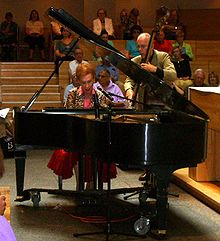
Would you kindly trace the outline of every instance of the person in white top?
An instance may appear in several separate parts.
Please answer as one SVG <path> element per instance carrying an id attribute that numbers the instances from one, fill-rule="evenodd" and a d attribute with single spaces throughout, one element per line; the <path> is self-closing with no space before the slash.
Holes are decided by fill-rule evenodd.
<path id="1" fill-rule="evenodd" d="M 44 44 L 45 40 L 44 35 L 44 26 L 42 21 L 40 21 L 39 17 L 39 13 L 35 9 L 31 11 L 29 19 L 26 23 L 25 31 L 26 33 L 25 41 L 29 44 L 29 61 L 32 61 L 33 59 L 33 53 L 36 45 L 37 45 L 40 51 L 42 60 L 45 60 L 45 55 L 44 48 L 45 50 Z"/>
<path id="2" fill-rule="evenodd" d="M 93 20 L 93 32 L 97 34 L 98 35 L 100 35 L 102 30 L 104 29 L 108 32 L 109 38 L 110 39 L 114 39 L 114 29 L 112 21 L 112 19 L 110 18 L 105 17 L 107 16 L 106 10 L 102 8 L 99 8 L 97 12 L 97 18 Z"/>
<path id="3" fill-rule="evenodd" d="M 65 89 L 63 99 L 64 104 L 65 104 L 70 91 L 75 87 L 79 86 L 80 83 L 76 81 L 78 80 L 74 77 L 76 77 L 75 75 L 77 66 L 81 63 L 88 63 L 88 61 L 83 60 L 83 50 L 79 48 L 75 48 L 74 50 L 74 54 L 75 60 L 71 61 L 69 64 L 69 70 L 70 82 L 71 82 Z"/>
<path id="4" fill-rule="evenodd" d="M 76 71 L 76 67 L 77 69 L 78 64 L 83 63 L 88 63 L 88 61 L 83 60 L 83 50 L 80 48 L 75 48 L 74 51 L 74 55 L 75 59 L 69 63 L 69 73 L 71 77 Z"/>

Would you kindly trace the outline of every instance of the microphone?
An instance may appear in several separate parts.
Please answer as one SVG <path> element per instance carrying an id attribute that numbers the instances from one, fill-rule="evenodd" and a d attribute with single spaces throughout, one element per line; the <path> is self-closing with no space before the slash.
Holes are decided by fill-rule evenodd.
<path id="1" fill-rule="evenodd" d="M 97 85 L 97 89 L 103 93 L 109 100 L 113 101 L 114 100 L 112 96 L 106 91 L 100 87 L 98 86 Z"/>

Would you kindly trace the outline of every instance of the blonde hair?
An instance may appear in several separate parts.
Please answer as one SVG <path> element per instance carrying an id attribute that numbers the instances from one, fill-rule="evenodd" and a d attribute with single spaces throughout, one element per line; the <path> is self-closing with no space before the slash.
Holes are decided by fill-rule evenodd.
<path id="1" fill-rule="evenodd" d="M 85 75 L 90 74 L 91 74 L 94 79 L 95 77 L 95 71 L 91 64 L 87 63 L 82 63 L 78 65 L 76 69 L 76 78 L 80 81 Z"/>

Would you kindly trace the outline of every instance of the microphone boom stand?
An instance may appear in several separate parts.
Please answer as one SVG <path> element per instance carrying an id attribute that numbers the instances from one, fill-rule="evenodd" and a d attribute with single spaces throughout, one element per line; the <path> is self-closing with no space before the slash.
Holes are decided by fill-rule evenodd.
<path id="1" fill-rule="evenodd" d="M 111 215 L 110 217 L 111 211 L 110 205 L 111 191 L 111 186 L 110 169 L 112 161 L 111 152 L 111 148 L 112 135 L 111 130 L 112 116 L 116 115 L 115 114 L 114 111 L 112 111 L 111 107 L 107 107 L 109 108 L 104 108 L 107 112 L 107 119 L 106 117 L 107 123 L 107 143 L 108 147 L 107 156 L 108 154 L 107 163 L 107 181 L 108 179 L 107 185 L 106 200 L 107 200 L 106 219 L 106 226 L 104 231 L 93 232 L 81 233 L 74 233 L 73 236 L 76 237 L 90 235 L 106 234 L 106 241 L 109 241 L 109 238 L 111 234 L 116 234 L 128 236 L 139 237 L 145 237 L 145 235 L 143 236 L 144 235 L 131 234 L 119 232 L 112 232 L 112 228 Z"/>

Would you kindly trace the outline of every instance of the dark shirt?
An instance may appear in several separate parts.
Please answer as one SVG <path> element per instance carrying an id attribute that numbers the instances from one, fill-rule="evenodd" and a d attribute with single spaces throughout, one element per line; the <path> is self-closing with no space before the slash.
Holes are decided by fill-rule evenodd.
<path id="1" fill-rule="evenodd" d="M 187 77 L 187 75 L 190 79 L 191 75 L 191 69 L 189 61 L 186 59 L 184 59 L 180 61 L 172 61 L 172 63 L 173 63 L 176 70 L 177 76 L 179 78 Z"/>
<path id="2" fill-rule="evenodd" d="M 12 21 L 12 22 L 8 23 L 10 22 L 5 21 L 1 23 L 0 32 L 0 39 L 1 43 L 6 44 L 16 43 L 17 41 L 17 35 L 18 27 L 16 23 Z M 6 31 L 4 30 L 8 29 L 10 34 L 3 33 L 2 31 Z"/>

